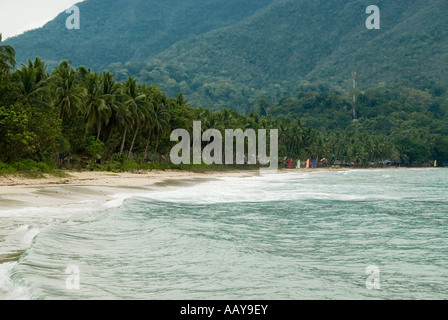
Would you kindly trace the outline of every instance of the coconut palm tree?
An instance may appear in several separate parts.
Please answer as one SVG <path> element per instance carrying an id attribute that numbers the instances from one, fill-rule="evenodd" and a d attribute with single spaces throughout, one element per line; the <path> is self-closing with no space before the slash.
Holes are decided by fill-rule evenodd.
<path id="1" fill-rule="evenodd" d="M 130 159 L 133 150 L 137 135 L 140 129 L 145 123 L 149 116 L 148 107 L 149 102 L 148 101 L 142 87 L 138 86 L 135 78 L 129 77 L 124 85 L 124 89 L 126 98 L 125 104 L 128 108 L 132 116 L 135 127 L 134 135 L 131 144 L 128 155 L 128 159 Z"/>
<path id="2" fill-rule="evenodd" d="M 155 113 L 154 106 L 153 102 L 149 99 L 148 101 L 149 101 L 147 108 L 148 114 L 147 120 L 145 123 L 144 129 L 147 133 L 147 138 L 143 159 L 145 162 L 148 158 L 149 148 L 154 128 L 154 121 Z"/>
<path id="3" fill-rule="evenodd" d="M 86 76 L 85 83 L 87 94 L 85 99 L 86 109 L 86 136 L 89 128 L 95 127 L 97 131 L 97 139 L 99 139 L 101 128 L 102 120 L 101 122 L 101 117 L 107 116 L 107 112 L 104 112 L 107 108 L 103 93 L 103 85 L 101 75 L 97 73 L 93 73 Z"/>
<path id="4" fill-rule="evenodd" d="M 60 110 L 60 117 L 63 122 L 66 116 L 75 116 L 81 113 L 84 113 L 84 98 L 87 90 L 79 84 L 78 78 L 76 72 L 68 61 L 63 61 L 53 72 L 51 76 L 51 82 L 53 86 L 53 91 L 55 95 L 53 103 L 55 107 Z"/>
<path id="5" fill-rule="evenodd" d="M 125 103 L 127 98 L 126 94 L 124 92 L 124 85 L 120 83 L 117 83 L 118 87 L 113 90 L 117 92 L 115 92 L 113 102 L 110 106 L 110 115 L 108 120 L 106 124 L 105 130 L 108 134 L 107 142 L 110 142 L 114 133 L 118 131 L 122 132 L 123 127 L 124 128 L 124 132 L 122 136 L 123 144 L 123 148 L 126 138 L 126 134 L 128 130 L 133 124 L 130 111 L 128 107 Z"/>
<path id="6" fill-rule="evenodd" d="M 133 125 L 133 118 L 129 108 L 125 107 L 127 108 L 123 108 L 122 112 L 119 113 L 117 117 L 117 122 L 120 127 L 124 128 L 124 131 L 122 137 L 122 141 L 120 149 L 120 155 L 122 155 L 124 151 L 125 144 L 127 136 L 127 133 Z"/>
<path id="7" fill-rule="evenodd" d="M 16 63 L 15 58 L 15 52 L 14 48 L 8 45 L 0 45 L 0 73 L 2 73 L 6 75 L 8 74 L 10 70 L 14 69 Z M 2 35 L 0 32 L 0 44 L 2 41 Z"/>
<path id="8" fill-rule="evenodd" d="M 154 161 L 156 156 L 159 144 L 161 137 L 166 131 L 170 126 L 170 112 L 169 114 L 170 107 L 166 95 L 162 92 L 155 86 L 142 87 L 147 96 L 148 101 L 150 102 L 148 106 L 148 120 L 145 125 L 145 128 L 148 132 L 147 136 L 147 140 L 143 159 L 146 160 L 148 159 L 149 148 L 152 137 L 155 132 L 156 135 L 156 143 L 153 156 L 152 161 Z"/>
<path id="9" fill-rule="evenodd" d="M 305 133 L 302 125 L 299 119 L 295 119 L 288 122 L 285 122 L 280 126 L 281 132 L 279 143 L 287 147 L 288 154 L 292 156 L 299 156 L 304 146 L 304 137 Z"/>
<path id="10" fill-rule="evenodd" d="M 153 117 L 154 130 L 156 134 L 156 144 L 152 161 L 155 161 L 155 159 L 158 149 L 161 137 L 165 132 L 169 130 L 170 126 L 170 119 L 169 106 L 166 102 L 166 98 L 160 101 L 154 105 L 154 119 Z"/>
<path id="11" fill-rule="evenodd" d="M 38 56 L 34 61 L 28 60 L 28 65 L 21 63 L 21 69 L 17 70 L 12 76 L 15 82 L 17 83 L 23 97 L 25 103 L 35 104 L 41 107 L 50 107 L 51 96 L 51 92 L 48 81 L 48 73 L 46 72 L 47 66 Z"/>
<path id="12" fill-rule="evenodd" d="M 169 107 L 167 105 L 167 99 L 166 95 L 162 92 L 155 86 L 144 87 L 149 103 L 148 108 L 148 119 L 145 124 L 145 129 L 147 132 L 147 138 L 143 160 L 148 160 L 149 149 L 153 133 L 161 134 L 158 130 L 163 127 L 169 126 L 169 115 L 166 114 Z M 153 162 L 157 151 L 160 137 L 156 140 L 156 144 L 155 151 L 153 157 Z"/>
<path id="13" fill-rule="evenodd" d="M 116 82 L 113 75 L 109 72 L 103 72 L 101 77 L 102 81 L 102 98 L 105 102 L 104 107 L 98 110 L 97 123 L 98 127 L 97 134 L 97 139 L 99 139 L 103 126 L 107 127 L 111 121 L 111 125 L 109 127 L 109 138 L 113 132 L 116 128 L 116 121 L 114 121 L 117 116 L 124 108 L 122 101 L 123 97 L 122 87 L 120 83 Z"/>

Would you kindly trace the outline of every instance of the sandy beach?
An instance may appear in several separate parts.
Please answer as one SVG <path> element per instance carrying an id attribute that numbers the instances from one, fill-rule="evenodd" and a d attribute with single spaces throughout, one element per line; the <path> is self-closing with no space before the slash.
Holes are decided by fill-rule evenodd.
<path id="1" fill-rule="evenodd" d="M 0 176 L 0 209 L 13 209 L 22 207 L 48 207 L 81 203 L 87 200 L 110 201 L 115 193 L 138 193 L 143 190 L 147 191 L 162 185 L 173 185 L 183 183 L 193 183 L 203 180 L 215 179 L 221 177 L 241 177 L 259 175 L 260 170 L 242 170 L 212 171 L 200 173 L 185 171 L 165 170 L 167 171 L 155 171 L 138 173 L 131 173 L 93 172 L 88 171 L 80 172 L 67 172 L 67 177 L 56 177 L 48 175 L 42 178 L 32 179 L 23 177 L 19 175 L 9 176 Z M 320 168 L 316 169 L 281 169 L 277 171 L 285 173 L 350 170 L 340 168 Z M 378 170 L 405 170 L 409 168 L 378 168 Z"/>
<path id="2" fill-rule="evenodd" d="M 18 175 L 0 177 L 0 209 L 13 209 L 22 207 L 49 207 L 81 203 L 87 200 L 108 201 L 112 200 L 112 195 L 120 193 L 136 193 L 162 185 L 197 182 L 216 178 L 234 176 L 238 177 L 251 176 L 259 174 L 259 170 L 244 170 L 240 171 L 207 172 L 199 173 L 187 171 L 154 171 L 140 173 L 84 172 L 69 172 L 66 177 L 43 176 L 43 178 L 33 179 L 25 178 Z"/>

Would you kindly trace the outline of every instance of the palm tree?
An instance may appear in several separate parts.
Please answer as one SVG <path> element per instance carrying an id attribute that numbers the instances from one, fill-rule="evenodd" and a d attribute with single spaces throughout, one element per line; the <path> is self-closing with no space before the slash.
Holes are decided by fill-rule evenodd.
<path id="1" fill-rule="evenodd" d="M 8 45 L 0 45 L 0 73 L 7 75 L 11 69 L 14 69 L 16 63 L 15 58 L 15 52 L 14 48 Z M 2 41 L 2 35 L 0 32 L 0 44 Z"/>
<path id="2" fill-rule="evenodd" d="M 170 120 L 169 106 L 166 102 L 166 96 L 162 101 L 158 101 L 154 106 L 154 119 L 153 117 L 154 130 L 157 136 L 156 140 L 156 144 L 152 161 L 154 162 L 158 149 L 161 137 L 169 128 L 170 126 L 169 122 Z"/>
<path id="3" fill-rule="evenodd" d="M 107 112 L 104 112 L 107 108 L 103 93 L 103 85 L 101 75 L 96 73 L 93 73 L 86 76 L 85 83 L 87 93 L 85 101 L 86 105 L 86 135 L 90 127 L 95 127 L 97 130 L 97 139 L 99 139 L 101 128 L 101 117 L 107 116 Z"/>
<path id="4" fill-rule="evenodd" d="M 142 127 L 148 118 L 149 114 L 148 109 L 148 100 L 146 99 L 146 95 L 143 91 L 143 87 L 138 86 L 135 78 L 129 77 L 124 86 L 126 96 L 126 100 L 125 104 L 129 109 L 131 113 L 136 127 L 128 155 L 128 159 L 130 159 L 139 129 Z"/>
<path id="5" fill-rule="evenodd" d="M 302 125 L 300 119 L 295 119 L 297 120 L 292 120 L 288 122 L 284 123 L 280 126 L 281 130 L 280 140 L 279 142 L 287 147 L 288 154 L 292 156 L 299 156 L 304 145 L 304 137 L 305 133 Z"/>
<path id="6" fill-rule="evenodd" d="M 114 121 L 117 115 L 122 111 L 124 107 L 122 102 L 123 96 L 121 84 L 116 82 L 113 75 L 109 72 L 103 72 L 102 77 L 102 99 L 104 99 L 105 103 L 104 107 L 98 110 L 97 119 L 98 130 L 97 131 L 97 139 L 99 139 L 103 125 L 108 126 L 109 122 L 113 121 L 111 126 L 109 126 L 109 136 L 111 136 L 116 126 L 116 122 Z"/>
<path id="7" fill-rule="evenodd" d="M 28 59 L 28 65 L 22 64 L 22 67 L 14 73 L 12 77 L 18 85 L 25 103 L 35 104 L 40 106 L 49 107 L 51 99 L 51 91 L 48 84 L 48 75 L 46 71 L 47 66 L 41 59 L 37 57 L 34 62 Z"/>
<path id="8" fill-rule="evenodd" d="M 132 126 L 133 124 L 133 120 L 132 115 L 128 107 L 124 108 L 123 108 L 122 112 L 120 112 L 117 116 L 117 122 L 119 126 L 124 128 L 123 136 L 122 137 L 122 141 L 120 149 L 120 155 L 122 155 L 124 151 L 125 144 L 127 135 L 127 133 Z"/>
<path id="9" fill-rule="evenodd" d="M 108 121 L 106 125 L 106 131 L 108 131 L 108 137 L 107 142 L 110 142 L 114 133 L 124 128 L 124 131 L 122 135 L 122 143 L 120 151 L 121 155 L 123 152 L 124 146 L 126 139 L 128 130 L 132 127 L 133 123 L 132 115 L 126 102 L 128 100 L 128 96 L 125 93 L 124 84 L 117 83 L 113 91 L 115 91 L 113 102 L 110 106 L 111 113 Z"/>
<path id="10" fill-rule="evenodd" d="M 145 128 L 148 132 L 146 145 L 143 160 L 148 160 L 149 147 L 154 132 L 157 137 L 152 161 L 154 161 L 156 156 L 160 140 L 162 135 L 170 126 L 170 116 L 169 111 L 170 107 L 166 95 L 162 92 L 155 86 L 152 85 L 147 87 L 142 87 L 146 94 L 149 102 L 148 109 L 148 120 L 145 124 Z"/>
<path id="11" fill-rule="evenodd" d="M 153 104 L 152 103 L 148 105 L 148 118 L 145 124 L 144 131 L 145 129 L 148 133 L 147 134 L 147 138 L 143 159 L 145 161 L 148 159 L 149 149 L 154 128 L 154 124 L 155 112 Z"/>
<path id="12" fill-rule="evenodd" d="M 84 98 L 86 93 L 86 89 L 83 86 L 79 85 L 77 74 L 69 62 L 63 61 L 53 72 L 51 78 L 55 95 L 53 105 L 60 110 L 60 117 L 62 122 L 67 115 L 71 116 L 75 116 L 84 111 Z"/>

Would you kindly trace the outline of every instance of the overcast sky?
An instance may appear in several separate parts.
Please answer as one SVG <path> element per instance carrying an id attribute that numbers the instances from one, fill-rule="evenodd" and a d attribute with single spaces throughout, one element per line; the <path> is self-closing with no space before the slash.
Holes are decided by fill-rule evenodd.
<path id="1" fill-rule="evenodd" d="M 60 13 L 64 11 L 72 5 L 84 1 L 82 0 L 0 0 L 0 31 L 3 35 L 3 40 L 9 37 L 23 33 L 25 31 L 37 28 L 42 26 L 47 22 L 55 18 Z"/>

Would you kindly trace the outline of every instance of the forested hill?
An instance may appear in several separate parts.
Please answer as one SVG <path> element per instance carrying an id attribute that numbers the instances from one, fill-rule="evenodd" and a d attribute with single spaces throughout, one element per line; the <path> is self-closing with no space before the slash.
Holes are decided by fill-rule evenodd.
<path id="1" fill-rule="evenodd" d="M 41 28 L 27 32 L 20 36 L 9 39 L 5 43 L 13 46 L 16 50 L 16 60 L 22 62 L 38 56 L 45 60 L 50 66 L 56 66 L 60 61 L 65 59 L 69 60 L 76 66 L 84 65 L 99 71 L 111 63 L 120 62 L 120 63 L 146 61 L 160 53 L 178 41 L 216 29 L 236 23 L 246 18 L 274 0 L 92 0 L 87 0 L 77 4 L 80 11 L 80 30 L 67 30 L 66 25 L 66 19 L 71 15 L 64 12 Z"/>
<path id="2" fill-rule="evenodd" d="M 144 70 L 140 66 L 138 73 L 128 67 L 116 67 L 112 71 L 126 75 L 125 70 L 140 77 L 142 81 L 155 82 L 170 94 L 181 90 L 192 101 L 197 101 L 205 106 L 218 109 L 223 107 L 243 109 L 249 99 L 254 104 L 256 97 L 264 94 L 276 100 L 290 94 L 305 80 L 324 83 L 329 89 L 350 90 L 352 70 L 357 72 L 359 88 L 363 90 L 374 87 L 383 82 L 389 83 L 404 79 L 412 83 L 431 81 L 448 85 L 448 30 L 446 20 L 448 13 L 448 4 L 446 0 L 423 1 L 419 0 L 401 1 L 377 1 L 381 14 L 381 30 L 368 30 L 365 25 L 368 16 L 365 12 L 371 1 L 354 0 L 327 1 L 283 0 L 276 2 L 243 22 L 178 43 L 150 62 Z"/>
<path id="3" fill-rule="evenodd" d="M 192 104 L 216 109 L 227 108 L 248 111 L 262 95 L 276 102 L 286 96 L 294 96 L 310 83 L 317 84 L 325 90 L 351 90 L 351 73 L 356 70 L 359 89 L 366 90 L 384 83 L 405 82 L 408 87 L 430 83 L 448 87 L 448 30 L 447 26 L 448 4 L 447 0 L 379 0 L 374 3 L 381 9 L 380 30 L 367 30 L 365 23 L 367 18 L 366 9 L 373 2 L 364 0 L 313 1 L 305 0 L 155 0 L 111 1 L 87 0 L 79 5 L 81 12 L 81 30 L 65 30 L 66 14 L 62 14 L 43 28 L 6 41 L 17 49 L 18 61 L 40 55 L 52 66 L 56 60 L 69 59 L 76 66 L 85 65 L 95 70 L 105 67 L 123 81 L 130 75 L 145 83 L 155 84 L 170 95 L 182 92 Z"/>

